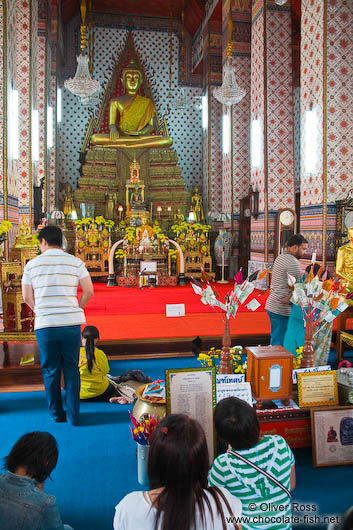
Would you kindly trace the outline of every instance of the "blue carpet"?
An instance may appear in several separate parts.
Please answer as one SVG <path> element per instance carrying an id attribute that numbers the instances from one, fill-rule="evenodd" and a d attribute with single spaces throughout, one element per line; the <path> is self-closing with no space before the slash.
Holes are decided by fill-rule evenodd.
<path id="1" fill-rule="evenodd" d="M 48 480 L 45 487 L 47 492 L 56 495 L 63 521 L 72 525 L 75 530 L 111 530 L 115 506 L 124 495 L 133 490 L 144 489 L 137 484 L 136 449 L 128 428 L 128 409 L 133 410 L 131 405 L 118 406 L 107 403 L 85 403 L 81 405 L 81 426 L 73 427 L 68 424 L 54 424 L 48 416 L 43 392 L 0 394 L 0 412 L 2 416 L 2 427 L 0 441 L 0 457 L 7 455 L 14 442 L 24 433 L 35 430 L 49 431 L 56 437 L 59 447 L 59 459 L 58 464 L 52 475 L 52 481 Z M 295 450 L 297 477 L 297 486 L 294 493 L 294 501 L 304 504 L 317 504 L 321 514 L 342 514 L 352 503 L 352 467 L 343 467 L 312 469 L 311 449 Z M 195 358 L 174 358 L 161 360 L 115 361 L 110 362 L 112 375 L 119 375 L 129 368 L 134 369 L 139 368 L 153 378 L 164 378 L 164 368 L 181 368 L 199 365 Z M 312 528 L 313 525 L 295 525 L 296 529 Z M 305 512 L 299 516 L 316 514 Z M 322 529 L 323 525 L 313 527 Z"/>

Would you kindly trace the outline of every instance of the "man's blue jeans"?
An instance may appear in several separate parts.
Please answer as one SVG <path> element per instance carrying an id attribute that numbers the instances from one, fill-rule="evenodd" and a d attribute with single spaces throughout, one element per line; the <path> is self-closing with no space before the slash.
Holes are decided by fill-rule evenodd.
<path id="1" fill-rule="evenodd" d="M 289 316 L 287 316 L 276 314 L 267 310 L 267 313 L 270 319 L 271 329 L 271 334 L 270 345 L 278 345 L 283 346 L 285 334 L 287 329 L 288 324 Z"/>
<path id="2" fill-rule="evenodd" d="M 36 336 L 39 350 L 42 372 L 48 404 L 49 414 L 56 420 L 63 420 L 65 417 L 65 412 L 63 407 L 60 384 L 61 372 L 63 370 L 65 385 L 65 396 L 67 416 L 70 422 L 75 425 L 79 423 L 80 391 L 80 376 L 78 366 L 78 362 L 81 339 L 80 325 L 75 326 L 49 327 L 36 330 Z"/>

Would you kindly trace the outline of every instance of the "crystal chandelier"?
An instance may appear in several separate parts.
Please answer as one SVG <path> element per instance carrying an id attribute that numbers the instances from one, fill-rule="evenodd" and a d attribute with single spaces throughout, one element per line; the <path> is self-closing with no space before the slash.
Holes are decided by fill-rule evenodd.
<path id="1" fill-rule="evenodd" d="M 81 0 L 81 4 L 80 8 L 81 12 L 82 22 L 80 29 L 81 35 L 81 42 L 80 46 L 81 50 L 81 54 L 77 58 L 77 69 L 74 78 L 69 79 L 64 82 L 64 86 L 73 94 L 81 98 L 81 102 L 87 104 L 91 96 L 101 89 L 99 81 L 92 79 L 89 69 L 89 57 L 85 53 L 86 44 L 87 40 L 85 19 L 86 17 L 86 0 Z"/>
<path id="2" fill-rule="evenodd" d="M 222 104 L 229 106 L 239 103 L 246 94 L 246 91 L 238 86 L 235 76 L 235 70 L 232 61 L 232 12 L 230 7 L 228 26 L 229 37 L 227 49 L 227 59 L 224 66 L 223 73 L 223 82 L 221 87 L 214 88 L 213 93 L 214 97 Z"/>
<path id="3" fill-rule="evenodd" d="M 180 88 L 179 92 L 175 96 L 170 103 L 170 107 L 175 108 L 173 109 L 180 110 L 185 109 L 194 106 L 201 108 L 201 98 L 189 96 L 186 93 L 184 88 Z"/>
<path id="4" fill-rule="evenodd" d="M 277 5 L 284 6 L 282 5 L 286 4 L 287 0 L 275 0 L 275 2 Z"/>

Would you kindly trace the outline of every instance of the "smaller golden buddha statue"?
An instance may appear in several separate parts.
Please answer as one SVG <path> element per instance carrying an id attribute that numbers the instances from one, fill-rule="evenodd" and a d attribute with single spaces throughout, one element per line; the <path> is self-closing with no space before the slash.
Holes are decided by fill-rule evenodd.
<path id="1" fill-rule="evenodd" d="M 74 204 L 72 188 L 70 184 L 69 183 L 66 187 L 65 193 L 64 204 L 63 212 L 65 216 L 66 219 L 70 219 L 72 218 L 72 214 L 75 213 L 76 215 L 76 210 Z"/>
<path id="2" fill-rule="evenodd" d="M 174 215 L 174 220 L 176 224 L 180 224 L 185 221 L 185 217 L 183 213 L 182 213 L 180 208 L 177 208 L 177 210 L 175 214 Z"/>
<path id="3" fill-rule="evenodd" d="M 353 290 L 353 226 L 348 231 L 349 242 L 339 248 L 337 252 L 336 263 L 336 275 L 344 280 L 345 280 L 347 287 L 351 290 Z"/>
<path id="4" fill-rule="evenodd" d="M 117 216 L 117 193 L 113 192 L 111 188 L 110 187 L 105 195 L 105 217 L 106 219 L 115 221 L 115 220 Z"/>
<path id="5" fill-rule="evenodd" d="M 198 187 L 194 187 L 194 194 L 192 197 L 191 202 L 191 206 L 193 213 L 194 211 L 195 221 L 198 222 L 204 222 L 205 218 L 203 210 L 202 198 L 198 192 Z"/>
<path id="6" fill-rule="evenodd" d="M 18 229 L 18 233 L 15 241 L 14 248 L 31 248 L 36 247 L 36 244 L 33 240 L 31 229 L 29 222 L 27 224 L 25 217 L 22 217 L 21 222 Z"/>
<path id="7" fill-rule="evenodd" d="M 127 67 L 123 69 L 121 81 L 125 90 L 125 94 L 110 100 L 109 111 L 109 134 L 93 134 L 91 138 L 91 144 L 111 148 L 169 148 L 172 144 L 172 138 L 165 136 L 153 135 L 149 134 L 154 130 L 154 117 L 156 114 L 156 108 L 152 100 L 146 97 L 138 95 L 138 92 L 143 80 L 142 74 L 133 59 Z"/>
<path id="8" fill-rule="evenodd" d="M 143 217 L 141 226 L 137 227 L 136 232 L 136 237 L 138 241 L 139 246 L 143 246 L 144 247 L 149 246 L 152 244 L 154 237 L 154 232 L 153 228 L 149 225 L 147 223 L 147 217 Z"/>

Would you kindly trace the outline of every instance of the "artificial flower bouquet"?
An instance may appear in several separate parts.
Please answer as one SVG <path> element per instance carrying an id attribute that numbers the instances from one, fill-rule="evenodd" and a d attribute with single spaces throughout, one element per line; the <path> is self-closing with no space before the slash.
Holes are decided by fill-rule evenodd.
<path id="1" fill-rule="evenodd" d="M 201 364 L 202 366 L 206 367 L 215 366 L 217 374 L 218 373 L 222 350 L 220 349 L 216 349 L 213 347 L 206 353 L 200 353 L 197 359 Z M 243 363 L 242 358 L 243 350 L 243 346 L 235 346 L 230 348 L 230 352 L 232 359 L 233 373 L 237 374 L 240 373 L 245 373 L 246 367 L 246 362 Z"/>
<path id="2" fill-rule="evenodd" d="M 142 419 L 139 423 L 130 411 L 129 412 L 130 418 L 132 425 L 129 426 L 132 434 L 133 439 L 139 444 L 144 446 L 148 446 L 150 444 L 150 440 L 156 428 L 160 421 L 160 418 L 155 415 Z"/>

